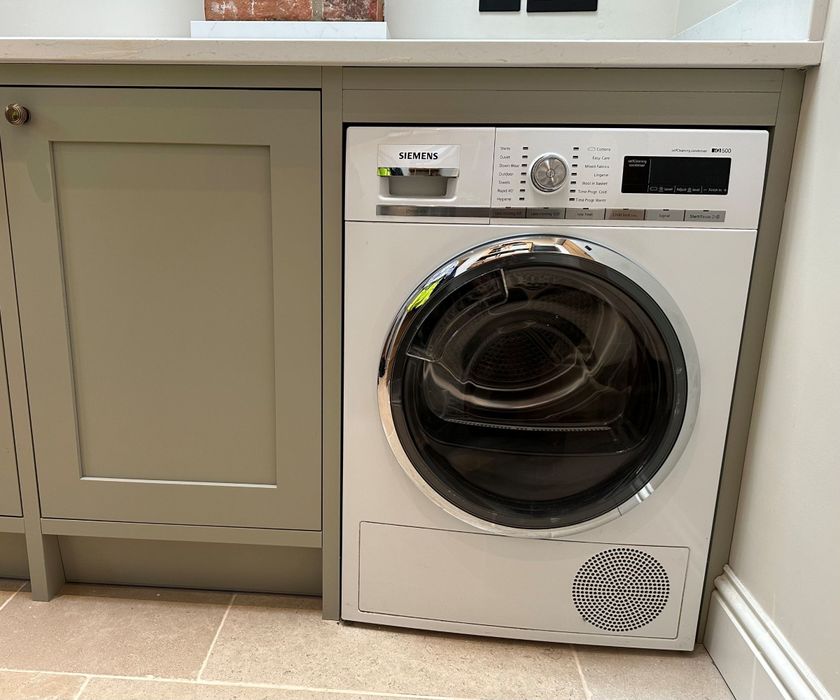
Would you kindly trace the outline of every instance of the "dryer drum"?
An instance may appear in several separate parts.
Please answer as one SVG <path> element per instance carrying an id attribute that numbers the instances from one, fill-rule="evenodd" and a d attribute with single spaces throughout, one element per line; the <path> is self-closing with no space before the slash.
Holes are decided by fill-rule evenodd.
<path id="1" fill-rule="evenodd" d="M 645 487 L 668 459 L 682 428 L 688 397 L 685 359 L 674 327 L 650 295 L 628 277 L 590 257 L 528 250 L 489 261 L 464 274 L 439 274 L 428 292 L 403 320 L 390 356 L 389 409 L 398 441 L 416 473 L 437 493 L 461 511 L 494 525 L 531 530 L 557 529 L 583 523 L 616 509 Z"/>

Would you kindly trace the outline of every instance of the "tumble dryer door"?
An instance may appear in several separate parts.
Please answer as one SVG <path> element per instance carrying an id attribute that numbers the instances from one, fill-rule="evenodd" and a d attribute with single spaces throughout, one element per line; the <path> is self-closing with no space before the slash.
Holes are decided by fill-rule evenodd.
<path id="1" fill-rule="evenodd" d="M 641 268 L 608 248 L 586 241 L 553 236 L 516 236 L 470 250 L 440 268 L 418 288 L 397 316 L 380 364 L 379 405 L 386 436 L 400 464 L 423 491 L 449 513 L 481 529 L 525 536 L 560 536 L 598 525 L 648 496 L 674 466 L 690 434 L 699 395 L 697 354 L 688 327 L 670 296 Z"/>

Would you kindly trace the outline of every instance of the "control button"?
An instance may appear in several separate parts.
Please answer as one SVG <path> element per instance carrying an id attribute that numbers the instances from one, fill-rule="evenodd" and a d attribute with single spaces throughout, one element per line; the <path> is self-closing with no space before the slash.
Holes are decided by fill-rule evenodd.
<path id="1" fill-rule="evenodd" d="M 552 193 L 561 189 L 566 180 L 568 172 L 567 164 L 559 155 L 553 154 L 541 155 L 535 162 L 531 170 L 531 180 L 535 188 L 544 193 Z"/>
<path id="2" fill-rule="evenodd" d="M 528 219 L 566 219 L 566 208 L 528 208 L 526 215 Z"/>
<path id="3" fill-rule="evenodd" d="M 695 210 L 686 210 L 685 222 L 704 222 L 721 223 L 725 222 L 726 216 L 726 211 Z"/>
<path id="4" fill-rule="evenodd" d="M 677 209 L 648 209 L 645 213 L 645 219 L 651 221 L 672 221 L 683 222 L 685 218 L 685 210 Z"/>
<path id="5" fill-rule="evenodd" d="M 605 209 L 574 208 L 566 208 L 566 220 L 603 220 L 605 217 Z"/>
<path id="6" fill-rule="evenodd" d="M 618 209 L 606 209 L 606 218 L 610 220 L 645 220 L 645 210 L 639 209 L 628 209 L 624 208 Z"/>
<path id="7" fill-rule="evenodd" d="M 507 208 L 493 208 L 491 215 L 494 218 L 525 219 L 527 215 L 527 209 L 523 207 L 509 207 Z"/>

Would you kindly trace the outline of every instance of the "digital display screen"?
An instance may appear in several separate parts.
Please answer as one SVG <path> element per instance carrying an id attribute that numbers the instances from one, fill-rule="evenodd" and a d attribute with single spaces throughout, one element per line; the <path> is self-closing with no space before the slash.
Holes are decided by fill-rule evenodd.
<path id="1" fill-rule="evenodd" d="M 731 158 L 651 156 L 625 156 L 623 174 L 622 193 L 701 195 L 728 195 L 731 167 Z"/>

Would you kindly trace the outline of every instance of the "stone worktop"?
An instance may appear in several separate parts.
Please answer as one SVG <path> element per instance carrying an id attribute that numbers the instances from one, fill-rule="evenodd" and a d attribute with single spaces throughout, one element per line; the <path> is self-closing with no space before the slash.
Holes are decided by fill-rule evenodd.
<path id="1" fill-rule="evenodd" d="M 406 40 L 319 40 L 147 38 L 0 38 L 0 63 L 135 64 L 377 66 L 530 67 L 649 67 L 672 68 L 801 68 L 820 64 L 823 45 L 818 41 L 676 41 L 672 40 L 636 41 Z"/>

